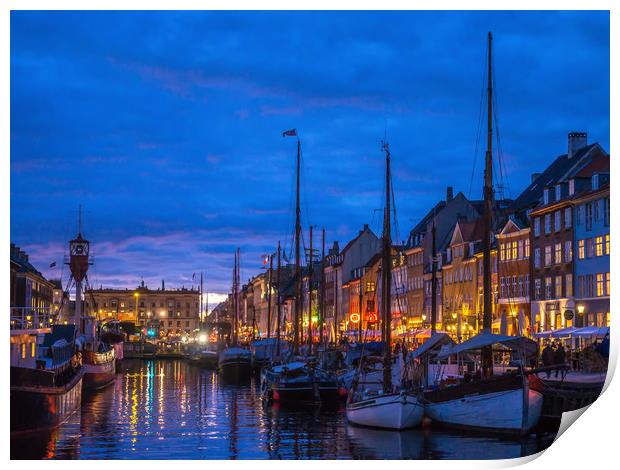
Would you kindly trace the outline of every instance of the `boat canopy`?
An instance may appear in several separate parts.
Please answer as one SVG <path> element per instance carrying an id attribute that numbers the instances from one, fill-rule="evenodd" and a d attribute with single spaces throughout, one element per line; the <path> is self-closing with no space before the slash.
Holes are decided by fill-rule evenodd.
<path id="1" fill-rule="evenodd" d="M 538 351 L 538 346 L 535 341 L 525 337 L 519 336 L 515 336 L 499 335 L 488 332 L 483 332 L 466 341 L 456 345 L 451 348 L 445 348 L 437 357 L 441 359 L 453 354 L 457 354 L 474 350 L 478 350 L 484 347 L 500 344 L 510 349 L 524 352 L 528 356 L 534 355 Z"/>
<path id="2" fill-rule="evenodd" d="M 273 372 L 275 373 L 290 372 L 300 369 L 302 369 L 307 365 L 303 362 L 299 361 L 294 361 L 296 362 L 291 362 L 280 365 L 274 366 L 273 368 Z"/>
<path id="3" fill-rule="evenodd" d="M 444 345 L 454 346 L 456 344 L 452 338 L 446 333 L 442 332 L 436 332 L 436 334 L 432 336 L 426 341 L 417 349 L 410 353 L 410 359 L 415 359 L 420 357 L 435 350 L 438 354 Z"/>

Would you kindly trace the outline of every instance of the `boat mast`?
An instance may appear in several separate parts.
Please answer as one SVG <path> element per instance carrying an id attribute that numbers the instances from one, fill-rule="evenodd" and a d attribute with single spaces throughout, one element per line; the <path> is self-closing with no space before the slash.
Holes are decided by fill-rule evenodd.
<path id="1" fill-rule="evenodd" d="M 324 327 L 325 296 L 325 280 L 324 271 L 325 249 L 325 227 L 322 230 L 322 249 L 321 264 L 320 295 L 320 300 L 319 323 L 319 341 L 321 345 L 323 343 Z"/>
<path id="2" fill-rule="evenodd" d="M 436 276 L 437 265 L 436 260 L 437 255 L 436 252 L 436 235 L 435 214 L 433 214 L 433 224 L 431 232 L 432 234 L 432 257 L 431 261 L 432 265 L 431 290 L 431 336 L 435 334 L 436 332 L 437 311 Z"/>
<path id="3" fill-rule="evenodd" d="M 281 286 L 280 282 L 281 266 L 281 255 L 280 257 L 281 250 L 280 245 L 280 241 L 278 241 L 277 256 L 277 272 L 276 276 L 277 290 L 276 298 L 277 306 L 276 334 L 277 341 L 276 350 L 276 354 L 278 358 L 280 354 L 280 347 L 281 325 L 281 301 L 280 290 Z"/>
<path id="4" fill-rule="evenodd" d="M 483 192 L 484 196 L 483 235 L 483 332 L 491 332 L 492 322 L 491 275 L 491 244 L 493 187 L 492 174 L 492 140 L 493 136 L 492 123 L 493 104 L 492 85 L 492 33 L 488 32 L 488 58 L 487 99 L 488 103 L 487 130 L 487 149 L 485 157 L 484 185 Z M 482 373 L 484 377 L 493 375 L 492 351 L 490 346 L 482 349 L 481 353 L 482 365 Z"/>
<path id="5" fill-rule="evenodd" d="M 309 260 L 310 262 L 308 270 L 308 293 L 309 291 L 308 298 L 308 343 L 311 344 L 313 343 L 312 317 L 312 301 L 313 279 L 313 228 L 310 224 L 309 234 L 310 240 L 309 239 L 310 256 Z"/>
<path id="6" fill-rule="evenodd" d="M 201 270 L 200 277 L 200 299 L 199 308 L 200 326 L 202 329 L 203 323 L 203 296 L 202 298 L 203 292 L 203 273 Z"/>
<path id="7" fill-rule="evenodd" d="M 272 282 L 273 260 L 273 254 L 269 254 L 269 268 L 267 284 L 268 310 L 267 313 L 267 338 L 269 339 L 271 336 L 271 322 L 272 300 Z"/>
<path id="8" fill-rule="evenodd" d="M 383 372 L 383 384 L 384 392 L 388 393 L 392 390 L 391 371 L 391 290 L 392 268 L 391 243 L 390 206 L 390 154 L 388 142 L 384 142 L 382 146 L 386 154 L 386 179 L 385 183 L 386 191 L 386 196 L 384 212 L 382 243 L 382 317 L 383 334 L 385 343 L 385 348 Z"/>
<path id="9" fill-rule="evenodd" d="M 233 314 L 232 330 L 231 341 L 231 346 L 236 344 L 236 336 L 237 314 L 238 316 L 237 307 L 236 283 L 237 275 L 236 277 L 237 261 L 237 253 L 235 250 L 234 261 L 233 275 L 232 290 Z"/>
<path id="10" fill-rule="evenodd" d="M 294 316 L 294 354 L 299 354 L 300 329 L 301 295 L 302 290 L 301 285 L 302 278 L 301 273 L 300 250 L 301 220 L 300 201 L 300 141 L 298 137 L 297 142 L 296 180 L 296 212 L 295 235 L 295 276 L 296 288 Z"/>
<path id="11" fill-rule="evenodd" d="M 358 300 L 359 304 L 358 309 L 359 318 L 358 327 L 358 342 L 362 344 L 362 326 L 363 310 L 362 306 L 363 300 L 363 274 L 364 270 L 363 265 L 360 269 L 359 285 Z M 361 255 L 362 249 L 360 242 L 360 259 L 363 259 Z"/>

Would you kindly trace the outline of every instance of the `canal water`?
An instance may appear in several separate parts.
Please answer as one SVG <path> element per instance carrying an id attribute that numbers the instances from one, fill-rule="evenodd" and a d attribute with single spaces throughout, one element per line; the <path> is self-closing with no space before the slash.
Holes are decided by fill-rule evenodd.
<path id="1" fill-rule="evenodd" d="M 54 431 L 11 441 L 11 459 L 342 459 L 490 459 L 513 458 L 538 452 L 551 444 L 553 436 L 532 436 L 525 439 L 511 439 L 485 435 L 456 433 L 427 429 L 393 432 L 358 428 L 347 425 L 343 406 L 327 409 L 319 406 L 293 410 L 261 403 L 258 381 L 238 387 L 223 384 L 215 371 L 201 369 L 181 360 L 125 360 L 114 384 L 103 390 L 84 397 L 81 411 Z"/>

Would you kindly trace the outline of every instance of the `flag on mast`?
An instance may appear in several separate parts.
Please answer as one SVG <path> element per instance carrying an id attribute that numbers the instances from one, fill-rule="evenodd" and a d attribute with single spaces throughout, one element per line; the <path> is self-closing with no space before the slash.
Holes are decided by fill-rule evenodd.
<path id="1" fill-rule="evenodd" d="M 293 129 L 283 132 L 283 137 L 290 136 L 297 136 L 297 132 L 296 129 Z"/>

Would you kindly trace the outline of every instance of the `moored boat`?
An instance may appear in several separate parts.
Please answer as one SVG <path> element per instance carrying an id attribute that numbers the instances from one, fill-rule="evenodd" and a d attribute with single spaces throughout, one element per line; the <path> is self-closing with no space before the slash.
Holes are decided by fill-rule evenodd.
<path id="1" fill-rule="evenodd" d="M 84 390 L 97 390 L 105 387 L 114 381 L 116 372 L 115 357 L 115 349 L 106 343 L 100 342 L 97 351 L 85 350 L 82 353 L 82 360 L 84 372 Z"/>
<path id="2" fill-rule="evenodd" d="M 53 325 L 50 333 L 46 333 L 41 344 L 36 346 L 36 354 L 32 364 L 11 365 L 10 374 L 10 429 L 12 434 L 53 428 L 61 424 L 80 408 L 81 402 L 83 369 L 75 349 L 75 338 L 76 330 L 74 325 Z"/>
<path id="3" fill-rule="evenodd" d="M 248 350 L 237 347 L 231 347 L 221 352 L 218 361 L 218 368 L 222 377 L 226 382 L 233 383 L 239 383 L 248 381 L 250 379 L 251 371 L 251 355 Z"/>

